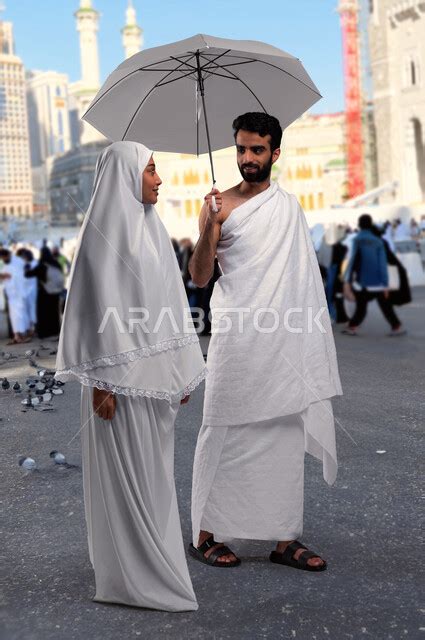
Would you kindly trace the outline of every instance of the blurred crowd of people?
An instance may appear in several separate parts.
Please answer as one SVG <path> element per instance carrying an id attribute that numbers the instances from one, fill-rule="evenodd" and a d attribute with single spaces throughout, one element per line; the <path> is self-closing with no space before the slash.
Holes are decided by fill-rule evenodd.
<path id="1" fill-rule="evenodd" d="M 409 225 L 400 220 L 388 221 L 381 225 L 375 225 L 370 215 L 364 213 L 359 219 L 357 228 L 353 230 L 349 226 L 333 224 L 326 229 L 319 223 L 311 231 L 323 280 L 331 318 L 334 323 L 347 323 L 343 333 L 355 336 L 366 315 L 368 303 L 375 298 L 391 329 L 390 335 L 403 335 L 405 331 L 393 307 L 408 303 L 411 299 L 407 272 L 396 255 L 396 242 L 425 239 L 425 214 L 418 223 L 413 218 Z M 66 256 L 62 249 L 62 239 L 58 247 L 44 240 L 41 247 L 19 243 L 7 247 L 0 245 L 0 262 L 4 265 L 0 272 L 0 281 L 5 293 L 9 330 L 10 344 L 29 342 L 33 337 L 57 339 L 66 298 L 67 282 L 70 272 L 72 255 Z M 214 274 L 207 286 L 201 289 L 193 283 L 189 270 L 189 262 L 194 250 L 194 244 L 190 238 L 184 238 L 179 241 L 172 237 L 172 242 L 181 272 L 190 307 L 193 312 L 195 326 L 199 326 L 199 333 L 206 335 L 211 333 L 210 300 L 215 281 L 220 277 L 220 270 L 216 259 Z M 347 301 L 355 304 L 354 312 L 349 318 Z"/>
<path id="2" fill-rule="evenodd" d="M 327 230 L 313 229 L 312 235 L 324 284 L 330 315 L 333 322 L 347 324 L 342 333 L 354 336 L 366 317 L 368 303 L 375 299 L 384 317 L 390 326 L 390 336 L 403 336 L 406 332 L 393 307 L 409 303 L 412 300 L 407 271 L 396 254 L 396 242 L 417 240 L 425 235 L 425 217 L 423 215 L 419 226 L 413 219 L 409 227 L 399 219 L 392 223 L 388 221 L 381 225 L 375 225 L 369 213 L 359 216 L 357 229 L 335 224 L 330 226 Z M 354 305 L 353 313 L 349 314 L 347 310 Z"/>
<path id="3" fill-rule="evenodd" d="M 8 247 L 0 246 L 0 262 L 4 264 L 0 272 L 0 280 L 5 294 L 10 344 L 18 344 L 31 341 L 32 337 L 57 339 L 60 331 L 60 326 L 66 295 L 66 280 L 70 270 L 70 262 L 61 251 L 59 246 L 48 246 L 47 240 L 43 242 L 41 247 L 36 247 L 30 244 L 13 244 Z"/>

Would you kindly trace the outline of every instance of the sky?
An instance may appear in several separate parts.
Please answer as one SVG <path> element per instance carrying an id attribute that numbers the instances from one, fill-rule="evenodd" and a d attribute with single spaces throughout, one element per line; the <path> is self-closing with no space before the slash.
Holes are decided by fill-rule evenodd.
<path id="1" fill-rule="evenodd" d="M 312 114 L 342 111 L 344 107 L 341 34 L 336 0 L 212 0 L 133 0 L 139 25 L 144 31 L 144 48 L 153 47 L 201 33 L 227 38 L 263 41 L 278 47 L 299 58 L 324 97 L 311 110 Z M 79 43 L 73 14 L 80 4 L 78 0 L 0 0 L 6 7 L 0 16 L 4 20 L 13 22 L 16 52 L 28 69 L 52 70 L 67 73 L 71 82 L 80 79 Z M 93 6 L 101 13 L 98 36 L 101 78 L 102 83 L 124 58 L 120 30 L 124 24 L 127 0 L 92 0 Z"/>

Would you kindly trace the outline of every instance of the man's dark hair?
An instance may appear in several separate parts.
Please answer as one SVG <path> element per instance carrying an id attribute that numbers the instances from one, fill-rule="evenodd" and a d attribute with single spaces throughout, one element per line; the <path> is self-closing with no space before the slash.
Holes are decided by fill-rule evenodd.
<path id="1" fill-rule="evenodd" d="M 265 137 L 268 133 L 271 137 L 270 145 L 272 153 L 276 149 L 280 147 L 282 136 L 282 129 L 278 120 L 278 119 L 271 115 L 261 112 L 249 112 L 237 117 L 233 122 L 234 137 L 236 141 L 236 136 L 239 130 L 242 130 L 254 133 L 258 133 L 261 137 Z"/>
<path id="2" fill-rule="evenodd" d="M 0 257 L 5 256 L 3 257 L 7 257 L 11 254 L 10 250 L 5 247 L 0 247 Z"/>
<path id="3" fill-rule="evenodd" d="M 363 214 L 359 217 L 358 221 L 358 225 L 360 229 L 364 230 L 368 229 L 372 229 L 373 223 L 372 217 L 368 214 Z"/>

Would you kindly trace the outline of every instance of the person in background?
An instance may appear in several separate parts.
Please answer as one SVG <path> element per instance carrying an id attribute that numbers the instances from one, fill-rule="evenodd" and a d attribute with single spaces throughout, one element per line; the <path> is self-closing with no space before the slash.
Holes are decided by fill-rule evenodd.
<path id="1" fill-rule="evenodd" d="M 362 324 L 366 316 L 368 303 L 375 298 L 385 318 L 391 326 L 390 336 L 403 336 L 406 332 L 397 316 L 389 299 L 387 259 L 384 242 L 373 233 L 373 224 L 372 217 L 368 214 L 364 214 L 359 217 L 358 224 L 360 230 L 354 239 L 349 263 L 344 275 L 344 294 L 349 299 L 355 299 L 356 305 L 355 313 L 349 321 L 348 327 L 341 333 L 352 336 L 356 336 L 358 327 Z"/>
<path id="2" fill-rule="evenodd" d="M 182 259 L 179 242 L 174 238 L 171 238 L 171 240 L 175 253 L 178 264 L 181 270 L 181 268 Z"/>
<path id="3" fill-rule="evenodd" d="M 24 278 L 25 300 L 25 307 L 27 328 L 26 333 L 28 337 L 32 338 L 36 331 L 37 315 L 37 304 L 38 286 L 37 279 L 35 276 L 30 278 Z M 31 250 L 23 247 L 17 251 L 17 255 L 25 261 L 24 272 L 28 269 L 36 268 L 37 263 Z"/>
<path id="4" fill-rule="evenodd" d="M 425 235 L 425 215 L 421 215 L 421 218 L 419 224 L 420 233 L 423 238 Z"/>
<path id="5" fill-rule="evenodd" d="M 24 264 L 22 258 L 16 255 L 9 249 L 1 247 L 0 250 L 0 260 L 5 264 L 4 268 L 0 273 L 0 281 L 3 285 L 6 294 L 8 306 L 8 312 L 13 338 L 7 343 L 8 345 L 24 343 L 29 341 L 25 334 L 27 328 L 25 306 Z"/>
<path id="6" fill-rule="evenodd" d="M 41 248 L 39 260 L 36 266 L 25 271 L 25 277 L 28 278 L 36 277 L 38 281 L 37 308 L 37 319 L 36 330 L 39 338 L 57 337 L 60 332 L 60 296 L 64 287 L 64 278 L 61 265 L 53 256 L 49 248 L 45 245 Z"/>
<path id="7" fill-rule="evenodd" d="M 345 228 L 341 225 L 332 224 L 326 231 L 318 253 L 319 266 L 324 274 L 324 283 L 326 296 L 330 315 L 333 322 L 339 323 L 348 321 L 348 317 L 345 312 L 343 296 L 343 285 L 340 276 L 341 266 L 347 253 L 347 248 L 342 242 L 345 235 Z"/>
<path id="8" fill-rule="evenodd" d="M 198 306 L 199 290 L 193 281 L 188 266 L 194 249 L 193 244 L 190 238 L 184 238 L 180 240 L 181 258 L 181 271 L 186 292 L 189 301 L 189 305 L 191 309 Z"/>
<path id="9" fill-rule="evenodd" d="M 415 219 L 411 217 L 410 226 L 410 235 L 412 239 L 418 239 L 420 234 L 420 230 L 418 225 Z"/>
<path id="10" fill-rule="evenodd" d="M 383 234 L 383 229 L 373 224 L 372 230 L 374 234 L 382 239 L 385 248 L 388 268 L 393 267 L 397 269 L 399 285 L 397 289 L 390 290 L 389 295 L 390 304 L 399 306 L 410 303 L 412 300 L 407 271 L 390 247 Z"/>
<path id="11" fill-rule="evenodd" d="M 67 291 L 65 287 L 65 283 L 70 272 L 70 263 L 64 254 L 60 252 L 60 247 L 54 246 L 52 249 L 52 254 L 53 256 L 61 266 L 64 277 L 64 287 L 60 295 L 59 303 L 60 307 L 60 314 L 62 318 L 66 299 Z"/>

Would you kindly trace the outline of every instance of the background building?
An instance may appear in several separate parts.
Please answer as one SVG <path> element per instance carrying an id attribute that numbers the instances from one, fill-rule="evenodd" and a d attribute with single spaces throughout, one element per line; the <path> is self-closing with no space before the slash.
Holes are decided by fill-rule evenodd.
<path id="1" fill-rule="evenodd" d="M 142 29 L 138 26 L 137 21 L 135 8 L 133 7 L 132 0 L 128 0 L 128 6 L 126 12 L 126 25 L 121 29 L 123 46 L 126 59 L 140 51 L 142 47 L 143 41 Z"/>
<path id="2" fill-rule="evenodd" d="M 87 109 L 100 88 L 100 80 L 97 36 L 100 13 L 92 7 L 91 0 L 80 0 L 80 6 L 74 15 L 76 20 L 80 43 L 81 79 L 69 85 L 71 129 L 73 146 L 104 139 L 104 136 L 88 123 L 80 119 Z"/>
<path id="3" fill-rule="evenodd" d="M 384 184 L 394 180 L 399 181 L 399 188 L 396 196 L 397 200 L 406 204 L 416 204 L 425 202 L 425 43 L 425 2 L 421 0 L 369 0 L 369 44 L 373 84 L 374 120 L 375 124 L 379 183 Z M 381 197 L 381 202 L 389 202 L 394 198 L 390 193 Z"/>
<path id="4" fill-rule="evenodd" d="M 334 204 L 340 204 L 347 199 L 347 171 L 345 138 L 346 124 L 345 113 L 340 113 L 317 115 L 304 115 L 284 131 L 281 157 L 276 164 L 276 169 L 279 173 L 278 181 L 284 189 L 296 195 L 302 207 L 306 211 L 328 207 Z"/>
<path id="5" fill-rule="evenodd" d="M 49 211 L 49 196 L 48 191 L 49 177 L 49 171 L 54 157 L 67 151 L 71 148 L 71 139 L 69 117 L 68 84 L 68 76 L 54 71 L 28 71 L 26 75 L 26 82 L 28 117 L 34 199 L 34 212 L 46 216 Z"/>
<path id="6" fill-rule="evenodd" d="M 99 153 L 111 143 L 106 140 L 84 144 L 55 158 L 51 167 L 49 184 L 51 207 L 51 223 L 56 226 L 60 225 L 71 226 L 81 223 L 90 201 L 96 164 Z"/>
<path id="7" fill-rule="evenodd" d="M 15 54 L 12 23 L 0 20 L 0 218 L 13 215 L 28 217 L 33 215 L 33 201 L 31 177 L 29 139 L 28 130 L 24 67 L 19 57 Z"/>

